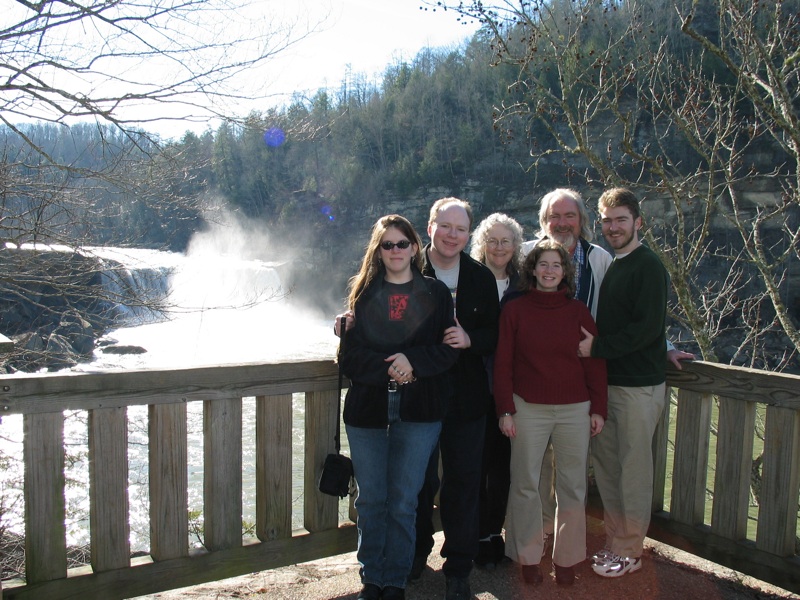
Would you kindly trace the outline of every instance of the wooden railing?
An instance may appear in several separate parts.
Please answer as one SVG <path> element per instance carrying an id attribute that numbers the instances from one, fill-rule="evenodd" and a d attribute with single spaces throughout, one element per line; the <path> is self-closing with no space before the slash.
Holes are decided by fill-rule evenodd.
<path id="1" fill-rule="evenodd" d="M 339 499 L 319 493 L 315 487 L 324 458 L 332 449 L 336 416 L 337 372 L 332 360 L 262 365 L 253 364 L 192 369 L 87 374 L 0 376 L 0 414 L 22 414 L 24 427 L 25 584 L 5 582 L 4 599 L 127 598 L 345 553 L 355 549 L 356 533 L 353 524 L 339 524 Z M 91 569 L 67 570 L 65 519 L 64 410 L 88 410 Z M 126 407 L 148 405 L 150 529 L 150 557 L 131 560 L 129 540 L 127 437 Z M 189 550 L 187 450 L 187 403 L 203 401 L 203 552 Z M 242 540 L 242 398 L 255 397 L 256 459 L 256 540 Z M 292 397 L 293 393 L 305 393 L 304 438 L 303 531 L 292 530 Z"/>
<path id="2" fill-rule="evenodd" d="M 673 411 L 666 410 L 654 438 L 654 458 L 656 466 L 653 507 L 654 518 L 648 535 L 692 553 L 800 594 L 800 562 L 798 558 L 798 500 L 800 481 L 800 377 L 696 361 L 680 370 L 669 369 L 667 379 L 675 406 Z M 757 488 L 758 502 L 751 510 L 753 487 Z M 760 457 L 760 468 L 754 468 L 754 448 Z M 671 472 L 667 467 L 671 449 L 675 452 Z M 670 488 L 669 511 L 665 510 L 667 499 L 666 490 Z M 676 417 L 672 427 L 669 416 L 674 412 Z M 713 485 L 709 485 L 709 473 L 713 473 Z M 747 526 L 755 519 L 755 528 Z M 755 537 L 747 532 L 754 529 Z"/>
<path id="3" fill-rule="evenodd" d="M 0 376 L 0 414 L 22 414 L 24 423 L 26 582 L 4 582 L 3 599 L 128 598 L 353 551 L 357 541 L 352 523 L 340 523 L 337 499 L 318 493 L 316 483 L 324 457 L 333 449 L 331 436 L 336 418 L 336 368 L 331 361 L 307 362 L 115 373 Z M 650 536 L 796 592 L 800 592 L 800 564 L 796 555 L 800 434 L 800 378 L 699 362 L 668 374 L 668 383 L 677 391 L 674 428 L 668 410 L 654 440 L 656 467 L 653 525 Z M 88 410 L 91 568 L 68 569 L 65 527 L 64 410 Z M 126 406 L 148 405 L 150 527 L 150 555 L 131 560 L 129 542 L 127 436 Z M 187 403 L 203 401 L 203 551 L 190 551 L 187 506 Z M 256 540 L 242 538 L 242 398 L 256 397 Z M 305 394 L 305 449 L 302 530 L 292 530 L 292 481 L 291 470 L 292 394 Z M 751 475 L 759 409 L 765 415 L 760 499 L 755 539 L 747 538 Z M 714 474 L 713 494 L 708 495 L 709 470 Z"/>

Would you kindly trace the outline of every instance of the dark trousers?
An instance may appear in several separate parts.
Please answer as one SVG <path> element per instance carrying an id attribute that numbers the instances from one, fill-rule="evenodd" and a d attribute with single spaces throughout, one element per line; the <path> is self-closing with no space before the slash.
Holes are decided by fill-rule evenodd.
<path id="1" fill-rule="evenodd" d="M 446 559 L 442 569 L 447 577 L 467 577 L 472 569 L 472 562 L 478 553 L 479 529 L 479 501 L 486 417 L 466 422 L 448 418 L 443 422 L 439 445 L 442 463 L 441 493 L 439 501 L 440 513 L 445 539 L 441 554 Z M 438 466 L 438 454 L 435 450 L 428 464 L 423 487 L 419 495 L 416 524 L 416 556 L 428 556 L 433 546 L 433 501 L 439 487 Z"/>
<path id="2" fill-rule="evenodd" d="M 501 534 L 505 519 L 510 485 L 510 439 L 501 433 L 496 417 L 490 416 L 486 419 L 485 437 L 483 454 L 480 493 L 479 526 L 479 538 L 484 539 L 492 535 Z"/>

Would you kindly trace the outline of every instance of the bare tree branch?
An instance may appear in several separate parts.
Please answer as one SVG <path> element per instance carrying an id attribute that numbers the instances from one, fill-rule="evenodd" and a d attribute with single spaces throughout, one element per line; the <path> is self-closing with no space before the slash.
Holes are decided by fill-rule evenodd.
<path id="1" fill-rule="evenodd" d="M 800 4 L 795 0 L 756 4 L 742 0 L 684 0 L 632 1 L 501 0 L 494 2 L 435 2 L 437 6 L 480 21 L 492 37 L 496 63 L 512 64 L 520 70 L 507 102 L 496 108 L 496 127 L 507 132 L 526 130 L 531 150 L 531 169 L 562 169 L 568 179 L 582 174 L 587 186 L 626 185 L 638 191 L 649 224 L 644 236 L 661 257 L 672 278 L 676 299 L 670 314 L 690 331 L 704 357 L 714 360 L 720 355 L 743 364 L 785 368 L 800 348 L 799 318 L 787 305 L 789 272 L 797 272 L 800 210 Z M 739 337 L 734 352 L 723 349 L 734 332 Z M 793 349 L 784 356 L 776 350 L 788 345 Z"/>

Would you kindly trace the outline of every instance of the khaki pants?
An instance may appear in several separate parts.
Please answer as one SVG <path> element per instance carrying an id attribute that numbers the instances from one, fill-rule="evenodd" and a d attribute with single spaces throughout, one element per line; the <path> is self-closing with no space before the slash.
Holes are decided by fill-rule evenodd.
<path id="1" fill-rule="evenodd" d="M 555 528 L 555 512 L 556 508 L 555 491 L 555 468 L 554 455 L 552 444 L 548 444 L 543 460 L 539 486 L 539 491 L 542 507 L 544 533 L 547 535 L 553 535 Z"/>
<path id="2" fill-rule="evenodd" d="M 567 568 L 583 561 L 586 556 L 586 528 L 585 505 L 587 483 L 586 469 L 590 432 L 589 402 L 561 405 L 530 404 L 514 395 L 516 411 L 514 418 L 516 436 L 511 443 L 511 479 L 506 526 L 506 554 L 513 560 L 524 565 L 539 564 L 542 558 L 544 538 L 541 499 L 539 495 L 539 483 L 543 457 L 549 440 L 553 446 L 556 468 L 556 495 L 555 536 L 553 552 L 553 563 Z"/>
<path id="3" fill-rule="evenodd" d="M 608 415 L 603 431 L 592 439 L 592 450 L 594 474 L 604 507 L 604 518 L 607 546 L 617 555 L 636 558 L 642 554 L 644 540 L 649 525 L 652 507 L 653 470 L 652 439 L 665 404 L 665 383 L 656 386 L 636 387 L 609 386 Z"/>

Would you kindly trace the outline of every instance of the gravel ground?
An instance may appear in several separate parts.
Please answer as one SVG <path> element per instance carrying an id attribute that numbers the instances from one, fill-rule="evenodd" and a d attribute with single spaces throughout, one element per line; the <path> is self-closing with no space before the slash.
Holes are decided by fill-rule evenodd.
<path id="1" fill-rule="evenodd" d="M 655 600 L 756 600 L 799 599 L 796 595 L 649 539 L 645 543 L 644 563 L 641 570 L 617 579 L 604 579 L 594 574 L 586 562 L 578 566 L 576 584 L 567 587 L 557 586 L 550 576 L 540 585 L 534 587 L 523 585 L 515 564 L 507 562 L 490 571 L 475 569 L 470 579 L 473 597 L 482 600 L 513 600 L 519 598 L 546 598 L 554 600 Z M 355 600 L 361 586 L 358 578 L 355 552 L 325 559 L 158 594 L 143 596 L 138 600 L 207 600 L 242 599 L 255 600 Z M 444 577 L 441 571 L 442 560 L 438 555 L 443 539 L 442 533 L 437 533 L 435 547 L 422 578 L 408 585 L 406 596 L 409 600 L 442 600 L 444 593 Z M 590 553 L 602 546 L 602 525 L 590 518 L 588 546 Z M 541 564 L 545 573 L 552 567 L 546 558 Z"/>

